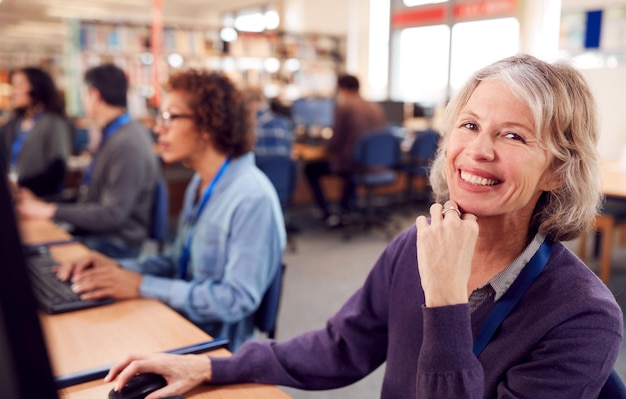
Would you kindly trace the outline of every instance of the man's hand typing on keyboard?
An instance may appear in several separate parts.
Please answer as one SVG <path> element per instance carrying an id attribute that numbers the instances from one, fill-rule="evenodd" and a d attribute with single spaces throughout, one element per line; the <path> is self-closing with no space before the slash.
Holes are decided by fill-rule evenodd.
<path id="1" fill-rule="evenodd" d="M 139 273 L 124 269 L 113 260 L 97 252 L 93 251 L 86 256 L 71 262 L 62 264 L 57 271 L 57 276 L 61 281 L 72 281 L 72 290 L 79 295 L 84 300 L 107 298 L 126 299 L 139 297 L 139 289 L 142 277 Z"/>

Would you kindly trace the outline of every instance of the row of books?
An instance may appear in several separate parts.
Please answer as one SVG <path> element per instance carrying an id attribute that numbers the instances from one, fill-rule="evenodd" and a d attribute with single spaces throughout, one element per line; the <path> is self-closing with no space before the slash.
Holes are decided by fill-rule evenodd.
<path id="1" fill-rule="evenodd" d="M 163 31 L 162 44 L 162 50 L 167 53 L 174 52 L 190 56 L 227 55 L 242 57 L 277 57 L 305 59 L 312 59 L 328 57 L 341 58 L 343 40 L 339 37 L 324 35 L 308 35 L 271 32 L 267 33 L 240 33 L 237 40 L 225 46 L 220 37 L 218 29 L 200 29 L 165 27 Z M 80 25 L 79 45 L 81 51 L 89 51 L 115 53 L 137 53 L 151 51 L 151 34 L 149 26 L 129 25 L 85 22 Z"/>

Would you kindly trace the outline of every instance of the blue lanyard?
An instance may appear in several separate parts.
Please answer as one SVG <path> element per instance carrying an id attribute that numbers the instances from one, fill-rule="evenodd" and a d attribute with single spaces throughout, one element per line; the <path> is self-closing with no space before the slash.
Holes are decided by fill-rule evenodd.
<path id="1" fill-rule="evenodd" d="M 185 218 L 186 222 L 190 224 L 189 232 L 179 262 L 180 278 L 185 279 L 187 272 L 191 249 L 191 245 L 197 222 L 204 208 L 208 202 L 218 182 L 227 168 L 230 162 L 230 156 L 224 162 L 213 179 L 208 187 L 204 192 L 202 197 L 196 209 L 195 215 L 193 215 L 193 210 L 189 211 Z"/>
<path id="2" fill-rule="evenodd" d="M 541 272 L 549 259 L 552 251 L 552 243 L 546 239 L 510 287 L 497 303 L 489 315 L 478 335 L 474 340 L 473 347 L 473 351 L 476 357 L 481 353 L 488 343 L 499 326 L 531 285 L 535 279 Z"/>
<path id="3" fill-rule="evenodd" d="M 129 114 L 124 113 L 105 126 L 103 131 L 102 138 L 97 150 L 92 159 L 92 161 L 83 176 L 82 183 L 83 186 L 87 186 L 90 184 L 93 173 L 99 152 L 103 147 L 106 141 L 114 134 L 124 125 L 130 122 L 131 118 Z"/>
<path id="4" fill-rule="evenodd" d="M 43 112 L 37 112 L 33 117 L 33 123 L 30 129 L 26 130 L 22 130 L 21 127 L 23 120 L 22 118 L 17 120 L 16 131 L 16 135 L 15 139 L 12 144 L 11 161 L 11 166 L 16 167 L 19 154 L 23 147 L 24 143 L 31 132 L 40 118 Z"/>

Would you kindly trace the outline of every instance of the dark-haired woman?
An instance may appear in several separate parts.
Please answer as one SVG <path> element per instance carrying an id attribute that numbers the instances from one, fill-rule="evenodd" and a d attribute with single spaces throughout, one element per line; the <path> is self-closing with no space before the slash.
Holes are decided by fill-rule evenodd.
<path id="1" fill-rule="evenodd" d="M 282 213 L 275 189 L 265 175 L 256 167 L 252 150 L 253 131 L 242 95 L 223 74 L 191 70 L 171 76 L 155 129 L 161 157 L 166 163 L 182 162 L 196 172 L 186 191 L 175 242 L 168 254 L 137 260 L 121 260 L 122 269 L 117 263 L 94 252 L 87 257 L 62 267 L 58 274 L 63 281 L 71 277 L 75 291 L 81 293 L 85 299 L 112 297 L 119 299 L 141 297 L 158 299 L 183 314 L 214 337 L 229 338 L 231 349 L 235 349 L 254 332 L 253 315 L 280 265 L 286 238 Z"/>
<path id="2" fill-rule="evenodd" d="M 66 163 L 70 150 L 70 126 L 65 117 L 64 105 L 57 89 L 49 74 L 37 67 L 25 67 L 15 71 L 11 75 L 12 96 L 14 115 L 0 130 L 0 144 L 6 168 L 10 173 L 10 178 L 15 179 L 19 186 L 27 188 L 40 197 L 47 197 L 56 194 L 62 189 L 66 172 Z"/>

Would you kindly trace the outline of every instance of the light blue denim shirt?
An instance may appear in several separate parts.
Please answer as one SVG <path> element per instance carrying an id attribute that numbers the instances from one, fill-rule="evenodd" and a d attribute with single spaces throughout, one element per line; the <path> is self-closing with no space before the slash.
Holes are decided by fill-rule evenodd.
<path id="1" fill-rule="evenodd" d="M 187 218 L 191 210 L 195 212 L 200 176 L 194 175 L 186 190 L 183 207 L 179 220 L 176 240 L 167 254 L 120 262 L 124 267 L 144 274 L 140 289 L 141 297 L 158 299 L 184 315 L 210 335 L 229 339 L 231 351 L 237 349 L 244 340 L 251 338 L 254 332 L 253 315 L 281 262 L 286 240 L 283 217 L 275 189 L 267 178 L 255 165 L 254 154 L 248 153 L 230 162 L 216 186 L 197 223 L 191 245 L 191 253 L 186 280 L 180 279 L 179 262 L 190 228 Z"/>

